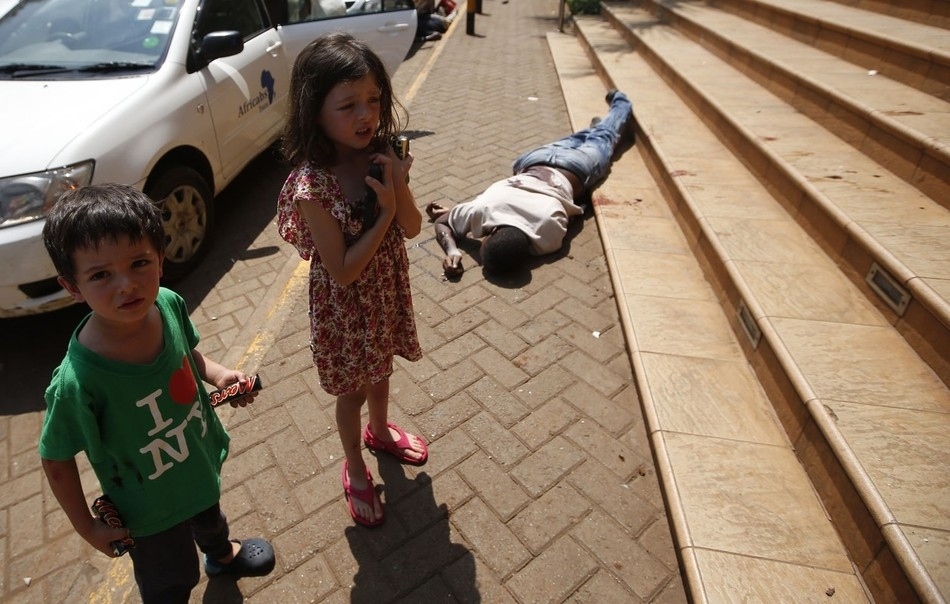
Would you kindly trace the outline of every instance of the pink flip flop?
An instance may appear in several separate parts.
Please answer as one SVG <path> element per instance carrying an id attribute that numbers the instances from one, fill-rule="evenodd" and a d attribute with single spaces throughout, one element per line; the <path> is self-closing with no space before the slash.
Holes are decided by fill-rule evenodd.
<path id="1" fill-rule="evenodd" d="M 385 509 L 376 492 L 371 474 L 368 468 L 366 470 L 366 476 L 368 483 L 367 487 L 360 489 L 356 489 L 351 485 L 348 474 L 348 462 L 344 459 L 342 474 L 342 479 L 345 497 L 349 512 L 354 521 L 361 525 L 368 527 L 374 527 L 380 525 L 383 521 L 385 517 Z M 378 502 L 381 515 L 376 521 L 369 521 L 357 514 L 352 501 L 353 497 L 371 507 L 375 507 Z"/>
<path id="2" fill-rule="evenodd" d="M 427 446 L 424 440 L 419 436 L 422 448 L 420 452 L 422 456 L 418 459 L 407 456 L 403 451 L 405 449 L 413 450 L 406 432 L 394 424 L 388 423 L 388 427 L 396 431 L 399 435 L 399 439 L 391 442 L 386 442 L 376 438 L 372 433 L 368 423 L 363 432 L 363 442 L 371 451 L 383 451 L 392 455 L 402 463 L 419 466 L 424 465 L 427 461 L 428 455 Z"/>

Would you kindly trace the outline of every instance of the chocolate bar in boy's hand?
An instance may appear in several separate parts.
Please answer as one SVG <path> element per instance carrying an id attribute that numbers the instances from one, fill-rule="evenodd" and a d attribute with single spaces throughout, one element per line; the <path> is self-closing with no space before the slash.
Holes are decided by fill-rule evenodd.
<path id="1" fill-rule="evenodd" d="M 120 528 L 124 527 L 124 523 L 119 515 L 116 507 L 108 495 L 102 495 L 93 502 L 91 508 L 96 518 L 113 528 Z M 134 541 L 130 536 L 123 539 L 110 542 L 115 556 L 118 557 L 128 552 L 134 545 Z"/>
<path id="2" fill-rule="evenodd" d="M 220 389 L 210 392 L 209 395 L 212 407 L 216 407 L 224 403 L 228 403 L 238 397 L 243 396 L 251 392 L 260 390 L 263 386 L 262 382 L 259 375 L 255 375 L 244 381 L 240 381 Z"/>

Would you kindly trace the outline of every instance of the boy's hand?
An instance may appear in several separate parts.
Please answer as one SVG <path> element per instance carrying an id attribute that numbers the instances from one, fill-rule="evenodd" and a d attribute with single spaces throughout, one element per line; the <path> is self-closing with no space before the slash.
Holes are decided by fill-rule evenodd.
<path id="1" fill-rule="evenodd" d="M 214 384 L 218 388 L 222 388 L 238 382 L 242 382 L 246 384 L 250 384 L 251 379 L 243 372 L 236 370 L 226 370 Z M 257 391 L 250 391 L 243 395 L 227 402 L 234 408 L 243 407 L 254 402 L 258 393 Z"/>
<path id="2" fill-rule="evenodd" d="M 81 536 L 91 545 L 111 558 L 116 557 L 112 544 L 115 541 L 120 541 L 129 537 L 129 529 L 125 527 L 119 528 L 110 527 L 105 523 L 90 515 L 88 525 L 82 530 L 77 529 Z"/>

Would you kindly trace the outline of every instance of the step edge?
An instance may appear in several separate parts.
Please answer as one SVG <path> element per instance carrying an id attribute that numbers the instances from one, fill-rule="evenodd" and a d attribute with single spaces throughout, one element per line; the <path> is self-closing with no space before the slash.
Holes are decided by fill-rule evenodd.
<path id="1" fill-rule="evenodd" d="M 733 0 L 727 1 L 719 0 L 713 3 L 725 6 L 750 5 L 772 13 L 786 16 L 795 20 L 807 21 L 818 24 L 823 28 L 845 34 L 854 34 L 854 36 L 879 45 L 881 41 L 897 48 L 906 54 L 929 59 L 936 59 L 941 65 L 950 65 L 950 52 L 945 52 L 939 49 L 930 48 L 904 39 L 888 35 L 878 31 L 853 27 L 847 27 L 823 17 L 810 15 L 806 13 L 790 9 L 784 6 L 778 6 L 755 0 Z M 888 15 L 881 15 L 885 18 L 898 19 L 919 25 L 926 25 Z M 852 7 L 847 7 L 864 12 L 868 12 Z"/>

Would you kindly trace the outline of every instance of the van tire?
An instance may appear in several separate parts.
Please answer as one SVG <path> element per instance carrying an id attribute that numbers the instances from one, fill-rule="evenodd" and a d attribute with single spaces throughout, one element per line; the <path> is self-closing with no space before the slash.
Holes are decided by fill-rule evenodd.
<path id="1" fill-rule="evenodd" d="M 199 173 L 189 167 L 175 166 L 159 174 L 147 187 L 146 192 L 160 207 L 165 231 L 166 248 L 163 269 L 163 281 L 170 283 L 180 280 L 194 269 L 211 246 L 213 230 L 213 195 L 209 186 Z"/>

